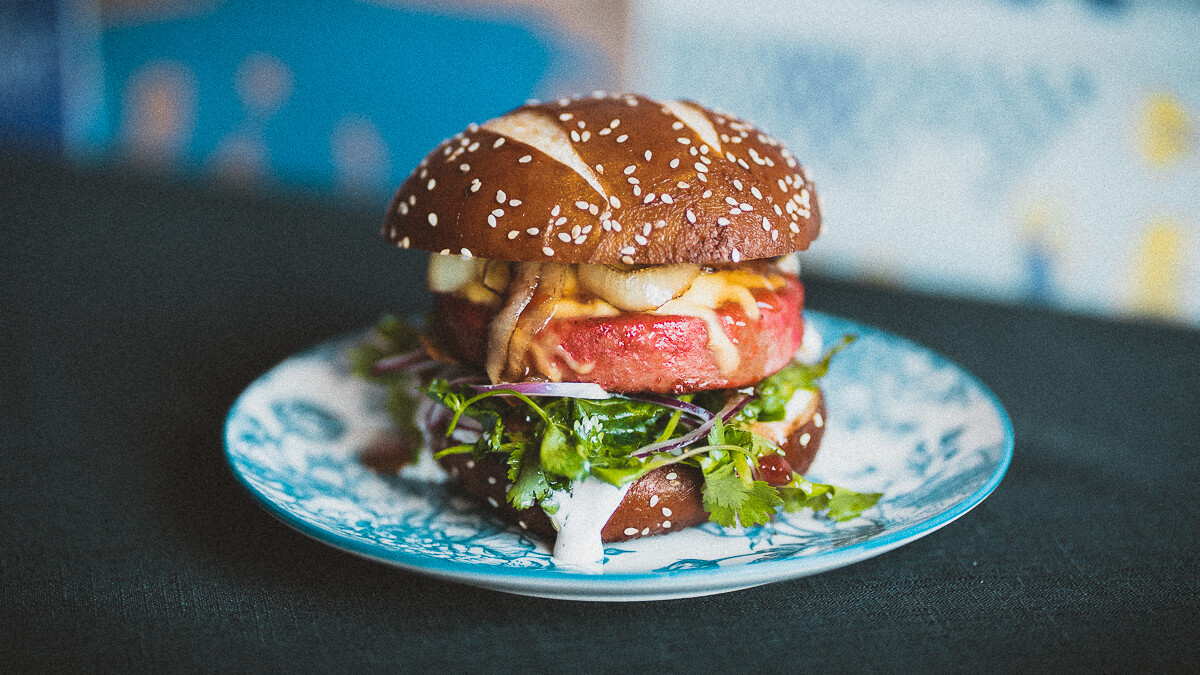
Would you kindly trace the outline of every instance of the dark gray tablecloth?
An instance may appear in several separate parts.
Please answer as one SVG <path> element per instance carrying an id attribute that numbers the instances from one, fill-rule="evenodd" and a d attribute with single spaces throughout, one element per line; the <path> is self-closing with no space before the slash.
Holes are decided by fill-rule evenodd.
<path id="1" fill-rule="evenodd" d="M 53 163 L 0 154 L 0 504 L 0 670 L 204 671 L 483 670 L 640 669 L 798 672 L 1191 669 L 1200 666 L 1200 580 L 1196 545 L 1200 531 L 1200 333 L 1181 329 L 1072 317 L 1049 311 L 937 298 L 816 279 L 808 282 L 810 306 L 881 326 L 944 353 L 989 383 L 1009 409 L 1016 432 L 1016 454 L 1007 478 L 984 504 L 939 532 L 873 560 L 810 578 L 700 599 L 630 604 L 573 603 L 518 597 L 437 581 L 367 562 L 302 537 L 267 515 L 236 483 L 222 457 L 222 416 L 243 387 L 271 365 L 304 346 L 369 323 L 383 310 L 411 313 L 426 308 L 421 255 L 392 250 L 375 235 L 381 214 L 285 196 L 251 196 L 229 188 L 189 187 L 120 170 L 69 170 Z"/>

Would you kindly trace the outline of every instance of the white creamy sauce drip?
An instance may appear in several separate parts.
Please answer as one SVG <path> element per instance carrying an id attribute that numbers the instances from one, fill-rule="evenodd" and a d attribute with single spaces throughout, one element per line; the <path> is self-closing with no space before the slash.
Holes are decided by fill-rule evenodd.
<path id="1" fill-rule="evenodd" d="M 588 476 L 581 480 L 574 481 L 569 491 L 554 492 L 544 502 L 551 508 L 557 507 L 557 511 L 549 515 L 552 523 L 558 532 L 553 551 L 553 557 L 556 563 L 592 573 L 600 573 L 604 553 L 601 535 L 602 529 L 625 497 L 631 482 L 619 488 L 601 480 Z"/>

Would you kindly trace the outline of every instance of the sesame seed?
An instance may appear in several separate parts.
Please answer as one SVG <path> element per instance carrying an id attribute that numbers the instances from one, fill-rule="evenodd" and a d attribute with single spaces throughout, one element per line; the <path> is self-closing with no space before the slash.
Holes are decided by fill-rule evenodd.
<path id="1" fill-rule="evenodd" d="M 544 246 L 541 251 L 547 256 L 553 256 L 554 254 L 554 250 L 548 246 Z"/>
<path id="2" fill-rule="evenodd" d="M 810 442 L 811 438 L 811 434 L 806 432 L 800 436 L 799 442 L 802 446 L 806 446 Z"/>
<path id="3" fill-rule="evenodd" d="M 762 220 L 762 226 L 764 230 L 765 231 L 769 231 L 771 228 L 768 218 L 764 216 Z"/>
<path id="4" fill-rule="evenodd" d="M 662 202 L 668 204 L 672 204 L 674 200 L 669 194 L 662 194 L 660 198 Z"/>
<path id="5" fill-rule="evenodd" d="M 646 527 L 641 530 L 641 533 L 643 536 L 648 535 L 649 531 L 649 527 Z"/>
<path id="6" fill-rule="evenodd" d="M 646 161 L 650 161 L 652 157 L 652 153 L 650 150 L 646 150 L 644 154 Z"/>
<path id="7" fill-rule="evenodd" d="M 515 207 L 519 206 L 523 203 L 521 200 L 517 199 L 513 199 L 509 201 L 509 205 L 513 207 Z"/>
<path id="8" fill-rule="evenodd" d="M 743 190 L 743 185 L 741 181 L 737 179 L 735 179 L 732 181 L 735 188 L 739 191 Z"/>
<path id="9" fill-rule="evenodd" d="M 537 228 L 528 228 L 526 231 L 528 235 L 533 236 L 535 236 L 539 234 L 539 229 Z"/>
<path id="10" fill-rule="evenodd" d="M 567 222 L 567 218 L 564 216 L 560 217 L 554 221 L 554 225 L 556 226 L 560 226 L 565 223 Z"/>
<path id="11" fill-rule="evenodd" d="M 571 237 L 578 237 L 581 233 L 582 230 L 580 225 L 577 224 L 572 227 L 571 232 Z"/>
<path id="12" fill-rule="evenodd" d="M 604 136 L 609 134 L 611 133 L 611 129 L 606 127 L 607 128 L 602 128 L 598 133 L 598 135 Z"/>
<path id="13" fill-rule="evenodd" d="M 557 217 L 559 215 L 561 210 L 560 205 L 555 205 L 555 206 L 552 210 L 550 215 L 553 217 Z"/>
<path id="14" fill-rule="evenodd" d="M 678 158 L 674 158 L 668 165 L 672 168 L 676 168 L 680 165 L 680 161 Z"/>
<path id="15" fill-rule="evenodd" d="M 514 239 L 519 235 L 519 231 L 517 230 L 513 230 L 508 233 L 507 238 L 510 240 Z"/>
<path id="16" fill-rule="evenodd" d="M 589 206 L 588 202 L 584 201 L 578 201 L 574 203 L 576 207 L 581 210 L 587 210 L 588 206 Z"/>
<path id="17" fill-rule="evenodd" d="M 712 196 L 712 191 L 710 190 L 705 190 L 702 194 L 702 198 L 706 199 Z"/>
<path id="18" fill-rule="evenodd" d="M 561 232 L 558 234 L 558 238 L 565 243 L 569 243 L 572 239 L 571 235 L 565 232 Z"/>
<path id="19" fill-rule="evenodd" d="M 691 143 L 690 139 L 689 139 L 685 137 L 680 137 L 675 140 L 681 144 L 688 145 Z"/>
<path id="20" fill-rule="evenodd" d="M 756 187 L 752 187 L 751 190 L 752 195 L 757 199 L 761 200 L 762 196 L 761 191 Z"/>
<path id="21" fill-rule="evenodd" d="M 673 472 L 671 472 L 667 474 L 665 478 L 668 480 L 674 480 L 678 478 L 678 477 L 677 473 Z"/>
<path id="22" fill-rule="evenodd" d="M 727 151 L 725 156 L 728 161 L 732 162 L 736 161 L 736 157 L 730 152 Z"/>
<path id="23" fill-rule="evenodd" d="M 519 163 L 528 163 L 532 160 L 532 156 L 527 154 L 523 156 L 519 159 Z"/>
<path id="24" fill-rule="evenodd" d="M 704 145 L 701 145 L 700 151 L 702 155 L 707 155 L 710 149 L 708 145 L 706 144 L 702 144 Z"/>
<path id="25" fill-rule="evenodd" d="M 651 233 L 652 229 L 652 225 L 648 223 L 646 223 L 643 227 L 642 233 L 647 236 Z"/>
<path id="26" fill-rule="evenodd" d="M 655 193 L 652 192 L 647 194 L 643 201 L 644 204 L 648 204 L 653 201 L 655 197 Z"/>
<path id="27" fill-rule="evenodd" d="M 669 508 L 664 506 L 661 510 L 662 514 L 666 517 L 670 517 L 672 514 L 672 510 Z"/>
<path id="28" fill-rule="evenodd" d="M 711 165 L 712 161 L 711 159 L 705 156 L 704 157 L 700 157 L 700 161 L 704 163 L 706 165 Z"/>
<path id="29" fill-rule="evenodd" d="M 666 519 L 663 523 L 663 527 L 669 529 L 672 525 L 671 521 Z"/>
<path id="30" fill-rule="evenodd" d="M 598 173 L 603 174 L 604 172 L 604 168 L 602 164 L 598 164 L 594 167 Z"/>
<path id="31" fill-rule="evenodd" d="M 691 147 L 690 149 L 689 147 L 689 154 L 693 156 L 697 156 L 699 154 L 698 153 L 695 147 Z"/>
<path id="32" fill-rule="evenodd" d="M 444 249 L 439 252 L 439 255 L 450 255 L 450 251 L 447 247 L 447 249 Z"/>
<path id="33" fill-rule="evenodd" d="M 683 181 L 679 181 L 678 183 L 677 181 L 677 186 L 681 189 L 686 189 L 690 187 L 689 183 Z"/>
<path id="34" fill-rule="evenodd" d="M 608 126 L 614 129 L 618 127 L 620 123 L 620 119 L 613 119 Z"/>
<path id="35" fill-rule="evenodd" d="M 677 121 L 672 124 L 672 129 L 677 130 L 682 129 L 684 125 L 681 121 Z"/>
<path id="36" fill-rule="evenodd" d="M 617 232 L 622 232 L 622 225 L 617 220 L 611 220 L 613 230 Z"/>
<path id="37" fill-rule="evenodd" d="M 580 141 L 585 142 L 589 140 L 591 136 L 591 132 L 586 130 L 580 134 Z M 580 124 L 582 125 L 582 121 Z"/>
<path id="38" fill-rule="evenodd" d="M 636 535 L 638 532 L 637 528 L 629 527 L 624 529 L 624 534 L 628 536 Z"/>
<path id="39" fill-rule="evenodd" d="M 700 162 L 696 162 L 693 167 L 702 174 L 709 170 L 707 166 Z"/>
<path id="40" fill-rule="evenodd" d="M 463 257 L 470 258 L 472 257 L 472 254 L 470 250 L 466 248 L 462 248 L 460 252 L 460 253 Z"/>
<path id="41" fill-rule="evenodd" d="M 573 243 L 576 245 L 580 245 L 584 243 L 587 239 L 586 235 L 581 235 L 577 237 L 576 237 Z"/>
<path id="42" fill-rule="evenodd" d="M 567 121 L 573 118 L 573 115 L 570 113 L 563 113 L 559 115 L 559 119 L 562 121 Z"/>
<path id="43" fill-rule="evenodd" d="M 789 229 L 794 233 L 799 234 L 800 230 L 798 226 L 795 222 L 793 222 L 789 224 Z"/>
<path id="44" fill-rule="evenodd" d="M 623 247 L 620 252 L 625 255 L 630 255 L 636 252 L 636 248 L 631 246 Z"/>
<path id="45" fill-rule="evenodd" d="M 588 212 L 593 215 L 597 215 L 599 211 L 598 205 L 593 204 L 589 204 Z"/>
<path id="46" fill-rule="evenodd" d="M 628 165 L 623 171 L 624 175 L 629 175 L 633 173 L 636 169 L 636 165 Z"/>
<path id="47" fill-rule="evenodd" d="M 687 209 L 685 213 L 687 220 L 691 223 L 696 224 L 697 220 L 695 213 L 691 209 Z"/>
<path id="48" fill-rule="evenodd" d="M 635 196 L 640 196 L 641 194 L 641 189 L 639 185 L 635 184 L 632 191 Z"/>
<path id="49" fill-rule="evenodd" d="M 632 185 L 637 185 L 641 182 L 635 177 L 631 176 L 627 178 L 627 182 Z"/>
<path id="50" fill-rule="evenodd" d="M 752 205 L 745 203 L 740 203 L 738 206 L 739 209 L 745 212 L 753 211 Z"/>
<path id="51" fill-rule="evenodd" d="M 737 164 L 743 168 L 748 170 L 749 166 L 747 162 L 743 159 L 737 159 Z"/>
<path id="52" fill-rule="evenodd" d="M 700 181 L 706 183 L 708 180 L 707 175 L 703 173 L 698 173 L 697 176 Z"/>
<path id="53" fill-rule="evenodd" d="M 638 244 L 643 246 L 647 245 L 648 239 L 644 236 L 640 234 L 635 235 L 635 240 Z"/>
<path id="54" fill-rule="evenodd" d="M 429 173 L 427 168 L 422 168 L 419 174 L 419 179 L 424 179 L 428 176 L 428 172 Z"/>
<path id="55" fill-rule="evenodd" d="M 626 264 L 630 264 L 630 265 L 634 264 L 634 259 L 629 255 L 625 255 L 620 259 Z"/>
<path id="56" fill-rule="evenodd" d="M 570 99 L 566 98 L 560 98 L 557 102 L 559 106 L 565 106 L 569 104 L 570 103 Z"/>
<path id="57" fill-rule="evenodd" d="M 731 252 L 731 260 L 735 263 L 740 262 L 741 258 L 740 250 L 734 248 Z"/>
<path id="58" fill-rule="evenodd" d="M 402 201 L 398 206 L 398 210 L 401 215 L 407 215 L 408 211 L 409 211 L 409 207 L 407 203 Z"/>
<path id="59" fill-rule="evenodd" d="M 772 238 L 773 241 L 777 241 L 779 237 L 779 231 L 777 230 L 771 230 L 771 234 Z"/>
<path id="60" fill-rule="evenodd" d="M 499 148 L 502 144 L 503 145 L 506 139 L 505 137 L 498 137 L 492 145 L 493 149 Z"/>
<path id="61" fill-rule="evenodd" d="M 578 142 L 581 140 L 580 134 L 575 130 L 570 130 L 570 136 L 573 142 Z"/>
<path id="62" fill-rule="evenodd" d="M 774 208 L 775 213 L 778 215 L 783 215 L 782 210 L 778 204 L 774 204 L 773 208 Z"/>
<path id="63" fill-rule="evenodd" d="M 427 220 L 431 226 L 436 226 L 438 219 L 437 214 L 431 212 L 428 216 Z"/>
<path id="64" fill-rule="evenodd" d="M 622 134 L 615 139 L 617 143 L 622 143 L 629 138 L 627 134 Z"/>
<path id="65" fill-rule="evenodd" d="M 497 508 L 498 508 L 498 501 L 493 497 L 488 497 L 487 500 L 492 507 Z"/>
<path id="66" fill-rule="evenodd" d="M 497 208 L 492 211 L 491 214 L 497 216 L 495 217 L 500 217 L 504 215 L 505 211 L 501 208 Z"/>
<path id="67" fill-rule="evenodd" d="M 402 238 L 399 244 L 401 247 L 406 249 L 410 247 L 410 238 L 406 236 L 406 237 Z"/>
<path id="68" fill-rule="evenodd" d="M 427 184 L 427 190 L 433 190 L 436 185 L 436 179 L 434 179 L 430 178 Z"/>
<path id="69" fill-rule="evenodd" d="M 722 226 L 726 226 L 730 224 L 730 222 L 727 218 L 723 217 L 719 218 L 718 219 L 718 225 Z"/>
<path id="70" fill-rule="evenodd" d="M 474 179 L 471 184 L 470 187 L 471 192 L 476 192 L 480 189 L 481 185 L 481 181 L 478 179 Z"/>
<path id="71" fill-rule="evenodd" d="M 619 198 L 615 196 L 610 196 L 609 201 L 613 208 L 621 208 L 621 203 Z"/>
<path id="72" fill-rule="evenodd" d="M 496 216 L 493 214 L 489 214 L 487 218 L 487 223 L 488 221 L 489 226 L 495 228 L 498 222 Z"/>
<path id="73" fill-rule="evenodd" d="M 408 204 L 409 202 L 410 206 L 415 206 L 416 202 L 416 196 L 414 195 L 410 195 L 408 199 Z"/>
<path id="74" fill-rule="evenodd" d="M 725 199 L 725 202 L 733 206 L 737 206 L 738 203 L 736 199 L 727 196 Z"/>
<path id="75" fill-rule="evenodd" d="M 655 507 L 659 501 L 659 495 L 652 495 L 649 501 L 649 504 L 651 508 Z"/>
<path id="76" fill-rule="evenodd" d="M 814 414 L 813 419 L 815 427 L 819 428 L 823 426 L 823 416 L 818 412 Z"/>

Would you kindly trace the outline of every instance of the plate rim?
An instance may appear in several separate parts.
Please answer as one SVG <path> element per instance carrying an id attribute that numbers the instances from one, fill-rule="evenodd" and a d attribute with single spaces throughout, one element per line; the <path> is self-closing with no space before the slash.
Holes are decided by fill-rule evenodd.
<path id="1" fill-rule="evenodd" d="M 878 556 L 941 529 L 982 503 L 1001 483 L 1011 463 L 1015 444 L 1011 419 L 997 395 L 973 373 L 947 357 L 910 339 L 874 326 L 824 312 L 805 309 L 805 317 L 848 324 L 856 331 L 880 334 L 934 357 L 938 363 L 951 366 L 977 388 L 997 414 L 1003 434 L 1001 457 L 985 484 L 949 508 L 900 529 L 811 556 L 758 562 L 752 565 L 630 573 L 595 574 L 559 569 L 540 569 L 534 575 L 525 567 L 485 565 L 380 548 L 342 535 L 286 510 L 253 484 L 239 467 L 230 440 L 235 413 L 258 385 L 289 361 L 360 334 L 361 330 L 323 341 L 286 357 L 244 386 L 225 416 L 222 436 L 224 455 L 235 478 L 269 514 L 303 535 L 344 552 L 426 576 L 500 591 L 551 598 L 587 600 L 648 600 L 702 595 L 737 590 L 821 573 Z M 515 536 L 529 537 L 513 529 Z"/>

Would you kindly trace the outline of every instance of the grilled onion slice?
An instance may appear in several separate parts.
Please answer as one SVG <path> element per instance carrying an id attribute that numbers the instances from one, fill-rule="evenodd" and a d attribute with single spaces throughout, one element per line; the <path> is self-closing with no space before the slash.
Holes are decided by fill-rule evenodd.
<path id="1" fill-rule="evenodd" d="M 656 265 L 642 268 L 626 269 L 605 265 L 582 264 L 577 267 L 580 284 L 588 291 L 624 311 L 646 311 L 655 309 L 684 293 L 701 273 L 701 268 L 694 264 Z"/>

